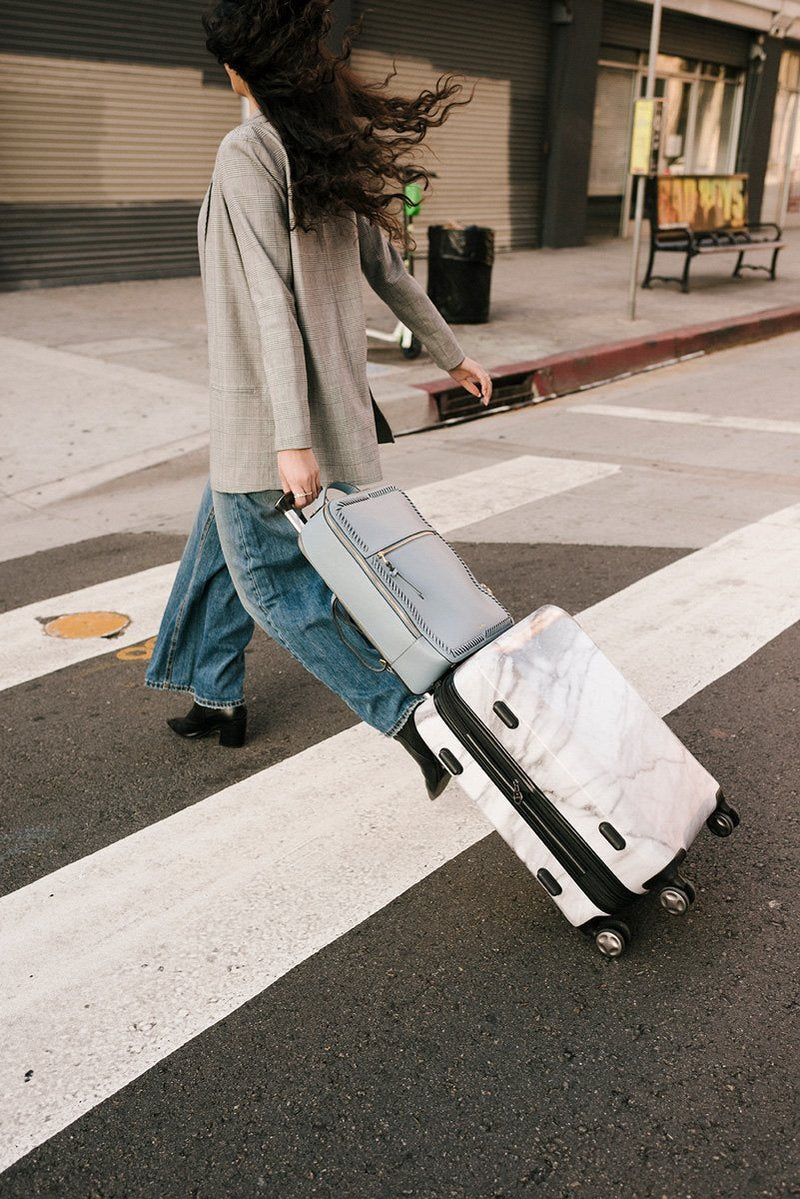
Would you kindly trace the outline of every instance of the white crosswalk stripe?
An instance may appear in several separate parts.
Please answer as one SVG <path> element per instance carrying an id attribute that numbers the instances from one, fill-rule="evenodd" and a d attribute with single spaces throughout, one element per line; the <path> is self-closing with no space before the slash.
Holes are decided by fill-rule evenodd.
<path id="1" fill-rule="evenodd" d="M 454 786 L 434 805 L 421 799 L 419 782 L 400 749 L 360 724 L 0 900 L 0 958 L 5 966 L 0 1016 L 5 1038 L 0 1076 L 0 1169 L 5 1167 L 268 986 L 289 969 L 367 917 L 483 835 L 487 825 Z M 744 528 L 662 569 L 583 613 L 580 621 L 662 714 L 715 680 L 800 618 L 800 504 Z M 317 796 L 317 780 L 325 779 L 325 804 Z"/>
<path id="2" fill-rule="evenodd" d="M 800 505 L 793 505 L 737 530 L 595 605 L 583 618 L 584 629 L 596 640 L 614 648 L 610 652 L 618 666 L 660 712 L 670 711 L 714 680 L 729 672 L 800 618 Z M 636 623 L 630 624 L 631 609 L 638 613 Z"/>
<path id="3" fill-rule="evenodd" d="M 0 691 L 51 672 L 140 642 L 156 633 L 177 565 L 169 564 L 36 602 L 0 615 Z M 615 464 L 526 455 L 412 489 L 409 494 L 422 512 L 444 534 L 516 508 L 601 479 L 620 471 Z M 70 641 L 46 635 L 41 621 L 69 613 L 100 610 L 119 612 L 131 617 L 129 626 L 111 641 L 100 637 Z"/>
<path id="4" fill-rule="evenodd" d="M 666 423 L 776 434 L 800 435 L 800 421 L 780 420 L 765 418 L 726 415 L 722 416 L 699 412 L 661 409 L 622 405 L 599 404 L 571 405 L 567 411 L 571 414 L 575 414 L 646 421 L 658 423 Z"/>

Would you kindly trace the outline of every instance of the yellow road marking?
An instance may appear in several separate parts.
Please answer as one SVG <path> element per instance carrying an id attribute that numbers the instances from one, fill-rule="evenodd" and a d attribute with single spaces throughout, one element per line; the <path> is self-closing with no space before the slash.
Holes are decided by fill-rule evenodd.
<path id="1" fill-rule="evenodd" d="M 118 660 L 124 661 L 135 660 L 150 661 L 156 640 L 156 636 L 152 636 L 143 642 L 138 644 L 126 647 L 117 652 L 115 656 Z"/>

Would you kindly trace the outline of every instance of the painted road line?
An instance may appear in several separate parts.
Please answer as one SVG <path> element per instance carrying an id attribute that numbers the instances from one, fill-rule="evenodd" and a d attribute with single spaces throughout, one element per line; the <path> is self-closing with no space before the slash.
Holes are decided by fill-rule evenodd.
<path id="1" fill-rule="evenodd" d="M 563 458 L 525 456 L 499 462 L 446 480 L 417 487 L 410 494 L 424 516 L 442 533 L 447 533 L 521 506 L 594 482 L 619 472 L 619 465 Z"/>
<path id="2" fill-rule="evenodd" d="M 365 919 L 485 834 L 489 826 L 453 784 L 436 805 L 424 800 L 418 775 L 399 748 L 361 724 L 0 899 L 0 961 L 4 962 L 0 1016 L 4 1032 L 0 1079 L 0 1168 L 6 1167 L 257 994 L 286 972 Z M 797 560 L 800 553 L 800 505 L 793 506 L 668 566 L 583 613 L 579 619 L 614 660 L 623 663 L 661 713 L 703 688 L 800 618 Z M 324 779 L 329 802 L 318 804 L 318 780 Z M 666 657 L 670 669 L 668 686 L 660 681 Z"/>
<path id="3" fill-rule="evenodd" d="M 800 435 L 800 422 L 752 417 L 718 416 L 710 414 L 676 410 L 664 410 L 630 406 L 595 404 L 568 406 L 565 411 L 577 414 L 622 418 L 665 423 L 684 424 L 762 433 Z"/>
<path id="4" fill-rule="evenodd" d="M 585 631 L 603 646 L 623 672 L 660 712 L 670 711 L 713 681 L 738 666 L 765 644 L 800 619 L 800 505 L 793 505 L 732 533 L 597 604 L 580 618 Z M 630 611 L 637 613 L 636 622 L 630 624 Z"/>
<path id="5" fill-rule="evenodd" d="M 27 605 L 0 615 L 0 691 L 60 669 L 142 641 L 156 633 L 177 566 L 175 562 Z M 422 511 L 444 534 L 518 507 L 606 477 L 621 469 L 612 464 L 523 455 L 413 489 L 409 494 Z M 42 624 L 64 614 L 98 610 L 123 613 L 131 618 L 129 627 L 111 641 L 100 638 L 75 641 L 53 639 L 44 633 Z"/>

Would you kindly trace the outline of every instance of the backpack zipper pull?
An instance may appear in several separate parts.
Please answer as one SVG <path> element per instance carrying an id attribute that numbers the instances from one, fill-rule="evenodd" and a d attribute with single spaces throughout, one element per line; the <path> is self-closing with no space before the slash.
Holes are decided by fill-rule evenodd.
<path id="1" fill-rule="evenodd" d="M 424 601 L 425 597 L 418 587 L 403 575 L 388 558 L 384 551 L 379 551 L 377 556 L 379 557 L 391 575 L 401 579 L 409 587 Z"/>

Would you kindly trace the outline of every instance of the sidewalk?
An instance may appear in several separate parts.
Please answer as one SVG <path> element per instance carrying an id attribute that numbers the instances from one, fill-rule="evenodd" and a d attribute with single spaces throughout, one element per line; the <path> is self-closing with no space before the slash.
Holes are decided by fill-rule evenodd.
<path id="1" fill-rule="evenodd" d="M 205 323 L 199 277 L 0 293 L 0 361 L 4 383 L 0 405 L 4 431 L 0 481 L 5 508 L 40 508 L 150 465 L 176 458 L 204 446 L 207 431 Z M 575 249 L 525 251 L 497 256 L 494 270 L 490 324 L 454 327 L 466 353 L 491 369 L 605 343 L 647 338 L 667 330 L 735 318 L 773 308 L 800 308 L 800 229 L 788 232 L 775 283 L 757 272 L 734 281 L 728 256 L 695 261 L 691 294 L 683 296 L 674 284 L 637 292 L 637 321 L 626 318 L 630 243 L 609 241 Z M 426 354 L 408 363 L 395 348 L 370 342 L 370 382 L 395 431 L 417 427 L 436 418 L 433 402 L 421 386 L 443 376 Z M 365 285 L 369 326 L 390 330 L 394 318 Z M 425 284 L 425 263 L 420 263 L 419 278 Z"/>

